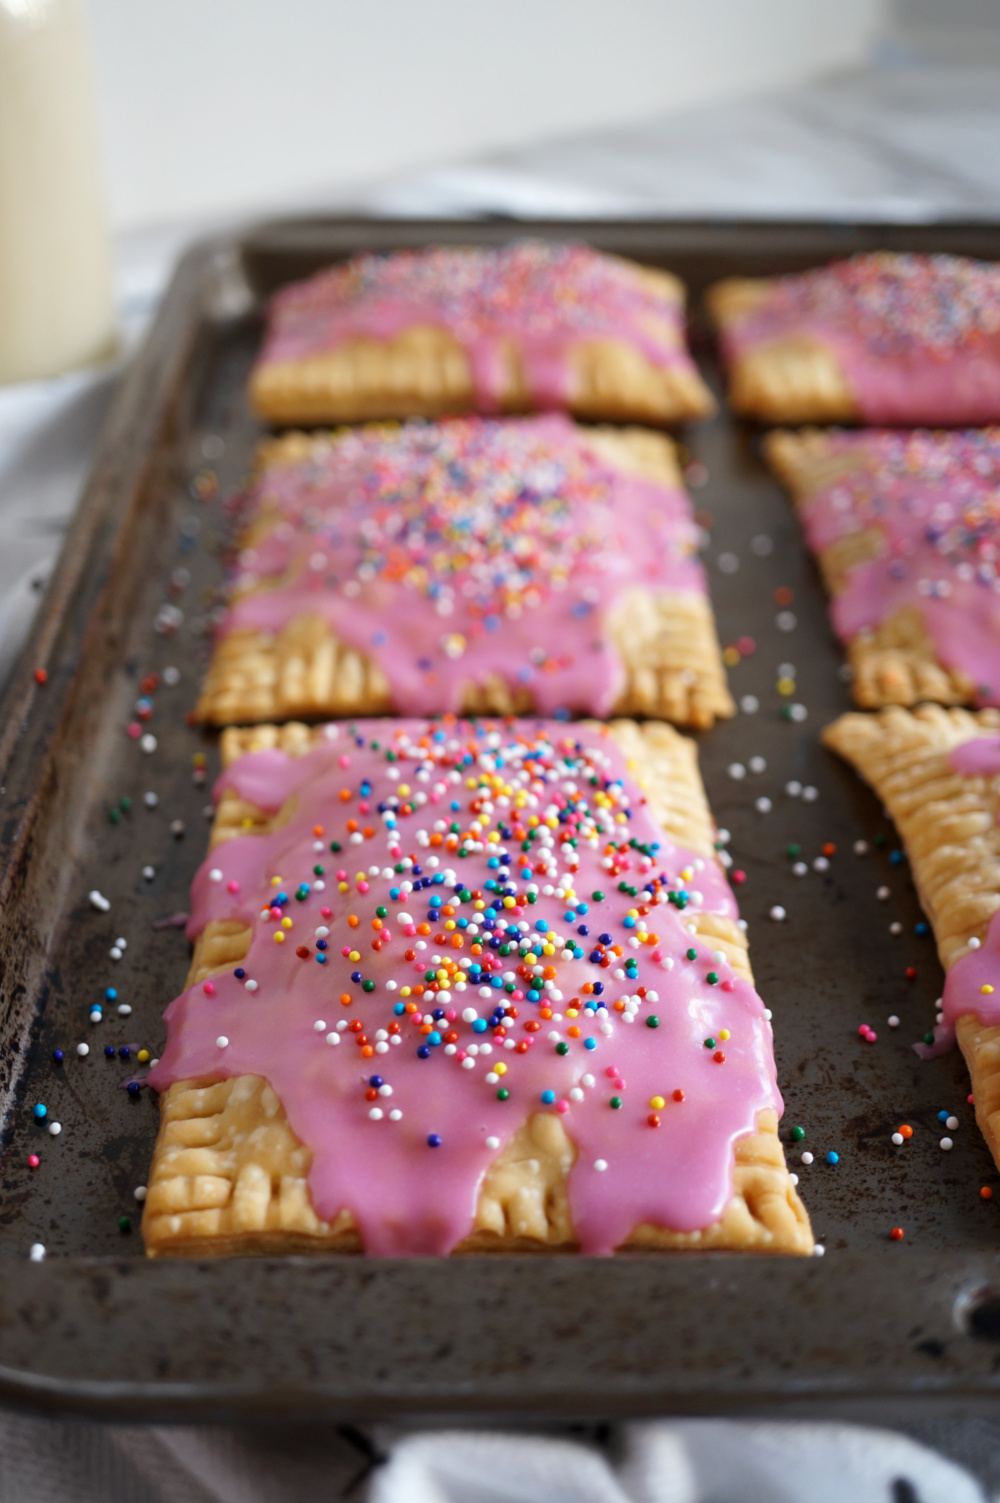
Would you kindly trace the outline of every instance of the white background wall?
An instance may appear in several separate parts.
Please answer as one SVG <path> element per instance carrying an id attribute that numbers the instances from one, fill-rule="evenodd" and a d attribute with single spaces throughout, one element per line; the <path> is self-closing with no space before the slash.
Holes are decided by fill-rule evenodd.
<path id="1" fill-rule="evenodd" d="M 881 0 L 467 0 L 89 0 L 112 213 L 117 228 L 306 201 L 412 167 L 583 127 L 623 123 L 649 112 L 796 83 L 813 74 L 863 61 L 882 16 Z"/>

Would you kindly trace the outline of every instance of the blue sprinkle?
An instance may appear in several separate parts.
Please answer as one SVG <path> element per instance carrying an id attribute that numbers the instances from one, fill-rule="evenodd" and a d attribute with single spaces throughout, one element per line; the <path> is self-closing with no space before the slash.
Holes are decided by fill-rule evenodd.
<path id="1" fill-rule="evenodd" d="M 104 1053 L 107 1058 L 114 1058 L 115 1054 L 114 1046 L 106 1045 L 104 1048 Z"/>
<path id="2" fill-rule="evenodd" d="M 235 978 L 241 980 L 245 978 L 246 972 L 243 967 L 237 967 L 234 972 Z"/>
<path id="3" fill-rule="evenodd" d="M 475 1018 L 472 1023 L 472 1030 L 476 1033 L 482 1033 L 486 1031 L 488 1026 L 486 1020 L 481 1018 Z"/>
<path id="4" fill-rule="evenodd" d="M 126 1086 L 126 1090 L 129 1096 L 136 1097 L 139 1095 L 141 1087 L 138 1081 L 133 1080 L 128 1082 Z"/>
<path id="5" fill-rule="evenodd" d="M 441 1044 L 442 1040 L 442 1035 L 436 1030 L 432 1030 L 426 1037 L 426 1043 L 431 1046 L 436 1046 Z"/>
<path id="6" fill-rule="evenodd" d="M 490 979 L 490 986 L 494 989 L 502 989 L 504 984 L 501 976 L 494 975 Z"/>
<path id="7" fill-rule="evenodd" d="M 489 869 L 497 869 L 500 864 L 499 858 L 495 856 L 491 856 L 488 860 L 487 864 Z"/>
<path id="8" fill-rule="evenodd" d="M 383 630 L 378 630 L 373 633 L 371 639 L 374 645 L 379 646 L 384 645 L 388 639 L 386 634 Z"/>
<path id="9" fill-rule="evenodd" d="M 890 853 L 889 858 L 890 864 L 895 866 L 901 864 L 903 860 L 903 853 L 899 850 L 895 850 Z"/>
<path id="10" fill-rule="evenodd" d="M 584 1042 L 585 1049 L 592 1050 L 597 1047 L 597 1040 L 589 1036 Z"/>
<path id="11" fill-rule="evenodd" d="M 420 1045 L 417 1050 L 417 1056 L 422 1059 L 425 1059 L 429 1057 L 431 1052 L 429 1048 L 425 1045 Z"/>
<path id="12" fill-rule="evenodd" d="M 369 1078 L 369 1086 L 376 1089 L 380 1087 L 384 1083 L 382 1077 L 378 1075 L 374 1075 Z"/>
<path id="13" fill-rule="evenodd" d="M 943 1110 L 938 1113 L 938 1119 L 941 1123 L 945 1123 L 947 1119 L 950 1114 L 947 1110 Z"/>
<path id="14" fill-rule="evenodd" d="M 582 916 L 587 914 L 589 910 L 589 904 L 582 902 L 577 904 L 575 910 L 576 914 Z"/>
<path id="15" fill-rule="evenodd" d="M 555 1092 L 551 1090 L 546 1090 L 541 1093 L 540 1098 L 543 1104 L 549 1105 L 555 1103 Z"/>
<path id="16" fill-rule="evenodd" d="M 536 931 L 543 934 L 548 932 L 549 926 L 548 922 L 544 919 L 541 918 L 536 921 L 535 926 Z"/>
<path id="17" fill-rule="evenodd" d="M 570 909 L 565 912 L 563 917 L 566 922 L 572 922 L 576 915 L 574 910 Z"/>
<path id="18" fill-rule="evenodd" d="M 532 875 L 530 867 L 526 867 L 521 870 L 520 875 L 523 880 L 528 880 Z"/>
<path id="19" fill-rule="evenodd" d="M 104 996 L 107 1001 L 112 1002 L 116 1000 L 118 995 L 116 989 L 112 987 L 108 987 L 105 991 Z"/>
<path id="20" fill-rule="evenodd" d="M 325 964 L 327 960 L 327 955 L 320 950 L 315 957 L 316 961 L 321 964 Z"/>
<path id="21" fill-rule="evenodd" d="M 534 1003 L 540 1002 L 541 994 L 538 990 L 533 989 L 528 991 L 527 996 L 527 1000 Z"/>
<path id="22" fill-rule="evenodd" d="M 33 1114 L 36 1120 L 42 1121 L 47 1115 L 47 1108 L 44 1104 L 38 1103 L 33 1108 Z"/>
<path id="23" fill-rule="evenodd" d="M 441 1136 L 435 1133 L 430 1133 L 427 1138 L 427 1145 L 434 1148 L 441 1146 L 442 1141 Z"/>
<path id="24" fill-rule="evenodd" d="M 831 1150 L 825 1156 L 826 1163 L 830 1165 L 836 1165 L 839 1161 L 839 1156 L 836 1152 Z"/>
<path id="25" fill-rule="evenodd" d="M 630 930 L 636 926 L 636 919 L 628 916 L 623 919 L 623 927 Z"/>
<path id="26" fill-rule="evenodd" d="M 121 1058 L 126 1059 L 130 1058 L 130 1049 L 128 1045 L 124 1045 L 119 1047 L 118 1053 Z"/>

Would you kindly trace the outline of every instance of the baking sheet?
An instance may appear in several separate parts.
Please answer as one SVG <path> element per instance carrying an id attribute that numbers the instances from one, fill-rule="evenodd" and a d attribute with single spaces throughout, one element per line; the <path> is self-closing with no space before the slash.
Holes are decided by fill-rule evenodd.
<path id="1" fill-rule="evenodd" d="M 182 986 L 189 958 L 182 930 L 165 922 L 186 909 L 188 882 L 204 854 L 217 742 L 189 724 L 224 566 L 228 506 L 259 436 L 242 396 L 260 330 L 260 298 L 281 282 L 358 248 L 508 238 L 523 227 L 499 223 L 314 221 L 274 225 L 195 249 L 182 264 L 154 329 L 119 393 L 87 492 L 34 633 L 0 710 L 0 956 L 0 1075 L 4 1124 L 0 1210 L 0 1398 L 49 1407 L 163 1418 L 247 1413 L 588 1415 L 823 1408 L 871 1415 L 873 1404 L 993 1404 L 1000 1360 L 1000 1181 L 973 1118 L 959 1055 L 923 1065 L 908 1046 L 931 1026 L 942 976 L 896 841 L 874 798 L 818 742 L 818 730 L 850 703 L 817 574 L 802 547 L 790 507 L 761 461 L 756 430 L 725 415 L 684 433 L 721 640 L 745 649 L 729 680 L 742 712 L 701 739 L 702 768 L 718 824 L 727 828 L 759 991 L 772 1009 L 786 1141 L 794 1124 L 807 1132 L 788 1152 L 825 1255 L 806 1262 L 715 1253 L 661 1257 L 372 1261 L 330 1258 L 162 1264 L 143 1259 L 135 1190 L 144 1184 L 158 1119 L 155 1096 L 125 1090 L 137 1067 L 118 1050 L 160 1044 L 162 1009 Z M 530 231 L 579 238 L 677 270 L 697 292 L 717 275 L 787 270 L 876 245 L 1000 256 L 1000 229 L 560 224 Z M 695 342 L 708 379 L 720 390 L 710 342 L 695 320 Z M 902 1121 L 914 1128 L 903 1149 L 890 1142 Z M 954 1112 L 961 1126 L 946 1133 L 939 1112 Z"/>

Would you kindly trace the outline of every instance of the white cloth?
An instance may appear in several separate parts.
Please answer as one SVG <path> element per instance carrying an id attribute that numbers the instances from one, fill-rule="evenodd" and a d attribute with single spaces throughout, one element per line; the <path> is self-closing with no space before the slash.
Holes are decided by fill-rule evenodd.
<path id="1" fill-rule="evenodd" d="M 571 1441 L 536 1436 L 449 1432 L 406 1437 L 393 1447 L 387 1463 L 373 1475 L 368 1503 L 983 1503 L 985 1495 L 967 1472 L 908 1438 L 886 1430 L 834 1423 L 695 1420 L 631 1425 L 624 1432 L 624 1455 L 617 1466 L 596 1448 Z"/>

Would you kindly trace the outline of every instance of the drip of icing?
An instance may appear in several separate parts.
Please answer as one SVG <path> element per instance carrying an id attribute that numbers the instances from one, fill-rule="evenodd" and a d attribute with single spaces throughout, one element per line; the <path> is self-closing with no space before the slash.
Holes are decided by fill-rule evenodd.
<path id="1" fill-rule="evenodd" d="M 690 1232 L 718 1220 L 732 1194 L 733 1147 L 768 1106 L 780 1112 L 770 1027 L 756 991 L 685 928 L 689 907 L 736 918 L 735 903 L 718 863 L 673 845 L 654 822 L 611 736 L 594 728 L 529 723 L 363 721 L 346 730 L 328 726 L 326 742 L 297 760 L 272 750 L 240 758 L 215 785 L 273 812 L 293 798 L 291 818 L 269 834 L 241 836 L 215 848 L 194 878 L 190 936 L 214 919 L 237 919 L 254 930 L 242 969 L 256 991 L 231 971 L 189 988 L 166 1009 L 167 1045 L 148 1079 L 160 1091 L 177 1080 L 256 1074 L 268 1079 L 311 1158 L 309 1189 L 318 1216 L 329 1221 L 346 1205 L 357 1219 L 367 1253 L 445 1253 L 469 1233 L 484 1172 L 519 1126 L 537 1111 L 558 1111 L 577 1152 L 568 1183 L 572 1219 L 583 1252 L 609 1254 L 643 1221 Z M 370 1117 L 373 1075 L 391 1088 L 380 1121 Z M 279 911 L 293 922 L 277 944 L 281 921 L 268 908 L 280 891 Z M 501 952 L 513 938 L 530 942 L 529 955 Z M 364 1031 L 342 1030 L 337 1047 L 325 1041 L 342 1020 Z M 658 1127 L 648 1124 L 653 1098 L 663 1098 Z"/>
<path id="2" fill-rule="evenodd" d="M 978 704 L 1000 704 L 1000 582 L 996 561 L 1000 556 L 1000 427 L 975 432 L 898 434 L 883 432 L 830 435 L 833 456 L 853 463 L 852 469 L 805 501 L 800 509 L 808 542 L 815 552 L 860 530 L 873 529 L 881 535 L 879 555 L 850 569 L 832 601 L 831 616 L 839 637 L 847 642 L 900 609 L 917 609 L 934 644 L 937 658 L 947 669 L 964 674 L 975 689 Z"/>
<path id="3" fill-rule="evenodd" d="M 267 335 L 258 365 L 297 361 L 328 352 L 356 338 L 390 340 L 412 327 L 435 326 L 450 332 L 468 356 L 477 408 L 484 412 L 497 412 L 506 393 L 509 352 L 512 345 L 532 404 L 541 408 L 564 407 L 573 399 L 572 351 L 587 340 L 615 339 L 633 346 L 655 367 L 694 367 L 684 347 L 681 308 L 643 280 L 634 267 L 582 245 L 522 241 L 494 249 L 436 249 L 361 256 L 280 291 L 272 301 Z"/>
<path id="4" fill-rule="evenodd" d="M 631 591 L 702 593 L 705 588 L 689 501 L 683 490 L 607 465 L 566 417 L 551 415 L 517 421 L 465 420 L 354 432 L 317 443 L 310 460 L 268 470 L 250 497 L 257 516 L 257 541 L 241 554 L 223 632 L 246 628 L 276 632 L 303 612 L 320 614 L 339 638 L 376 662 L 390 685 L 394 707 L 409 715 L 460 711 L 465 685 L 498 676 L 515 692 L 527 688 L 539 713 L 552 715 L 572 709 L 606 717 L 624 688 L 624 669 L 609 632 L 610 619 Z"/>
<path id="5" fill-rule="evenodd" d="M 900 255 L 882 252 L 862 255 L 820 269 L 773 280 L 765 300 L 724 331 L 723 342 L 727 359 L 777 340 L 797 338 L 814 339 L 834 351 L 858 405 L 861 420 L 877 424 L 980 424 L 1000 419 L 1000 266 L 951 256 Z"/>

